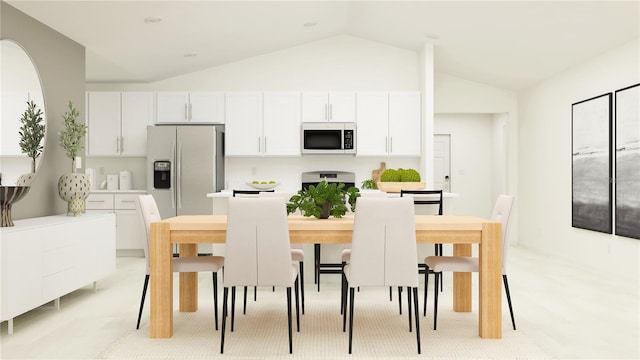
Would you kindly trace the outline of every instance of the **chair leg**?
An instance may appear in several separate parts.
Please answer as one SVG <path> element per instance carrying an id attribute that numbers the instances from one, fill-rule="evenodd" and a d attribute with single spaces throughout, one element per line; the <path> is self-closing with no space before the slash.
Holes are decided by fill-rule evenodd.
<path id="1" fill-rule="evenodd" d="M 304 262 L 300 260 L 299 265 L 299 272 L 300 272 L 299 276 L 299 280 L 302 303 L 302 313 L 304 316 L 305 312 L 305 302 L 304 281 Z"/>
<path id="2" fill-rule="evenodd" d="M 348 310 L 347 301 L 347 295 L 348 283 L 345 275 L 344 281 L 344 285 L 342 291 L 342 300 L 343 304 L 342 305 L 343 311 L 342 316 L 343 314 L 343 332 L 346 332 L 346 328 L 347 308 Z"/>
<path id="3" fill-rule="evenodd" d="M 216 332 L 218 329 L 218 298 L 217 283 L 218 285 L 217 278 L 217 272 L 213 272 L 212 274 L 213 280 L 213 286 L 214 306 L 214 310 L 215 326 Z"/>
<path id="4" fill-rule="evenodd" d="M 421 348 L 420 333 L 419 320 L 418 299 L 418 288 L 416 287 L 414 288 L 413 289 L 413 294 L 415 301 L 414 307 L 415 319 L 415 325 L 417 341 L 417 346 L 418 354 L 421 354 Z"/>
<path id="5" fill-rule="evenodd" d="M 437 326 L 437 321 L 438 301 L 438 281 L 441 273 L 435 272 L 434 275 L 435 275 L 434 288 L 434 330 L 436 330 Z"/>
<path id="6" fill-rule="evenodd" d="M 231 332 L 235 331 L 234 330 L 235 310 L 235 300 L 236 288 L 237 287 L 233 286 L 231 292 L 232 292 L 231 299 Z"/>
<path id="7" fill-rule="evenodd" d="M 503 274 L 503 281 L 507 298 L 508 302 L 509 309 L 512 322 L 513 330 L 516 330 L 515 320 L 514 317 L 510 295 L 510 293 L 508 285 L 507 275 Z"/>
<path id="8" fill-rule="evenodd" d="M 254 301 L 257 301 L 257 286 L 255 286 L 254 289 Z"/>
<path id="9" fill-rule="evenodd" d="M 221 344 L 220 353 L 223 354 L 224 346 L 225 333 L 226 327 L 227 307 L 228 291 L 228 287 L 224 287 L 223 292 L 223 300 L 222 319 L 222 323 Z"/>
<path id="10" fill-rule="evenodd" d="M 299 277 L 297 277 L 294 283 L 295 296 L 296 304 L 296 318 L 297 332 L 300 332 L 300 322 L 299 318 L 300 312 L 300 302 L 299 285 L 300 287 Z"/>
<path id="11" fill-rule="evenodd" d="M 289 353 L 292 354 L 292 321 L 291 316 L 292 318 L 291 305 L 291 287 L 287 287 L 287 304 L 288 324 L 289 348 Z"/>
<path id="12" fill-rule="evenodd" d="M 425 270 L 425 276 L 424 274 L 425 279 L 424 292 L 424 303 L 423 316 L 427 317 L 426 316 L 427 306 L 427 299 L 428 285 L 428 281 L 429 267 L 427 266 Z"/>
<path id="13" fill-rule="evenodd" d="M 136 330 L 138 330 L 140 325 L 141 317 L 143 311 L 146 294 L 147 289 L 149 280 L 149 275 L 145 275 L 145 278 L 143 286 L 141 301 L 140 305 L 139 314 L 138 316 Z"/>
<path id="14" fill-rule="evenodd" d="M 247 295 L 248 287 L 246 286 L 244 286 L 243 299 L 243 315 L 246 315 L 246 309 L 247 299 Z"/>
<path id="15" fill-rule="evenodd" d="M 350 288 L 349 290 L 350 294 L 350 300 L 349 311 L 350 315 L 349 324 L 349 354 L 353 353 L 352 352 L 352 344 L 353 324 L 353 320 L 354 308 L 353 310 L 354 302 L 354 297 L 355 293 L 354 288 Z"/>
<path id="16" fill-rule="evenodd" d="M 345 299 L 346 293 L 346 277 L 344 271 L 344 267 L 345 269 L 346 262 L 342 262 L 341 279 L 341 302 L 340 315 L 344 314 Z"/>
<path id="17" fill-rule="evenodd" d="M 320 254 L 321 247 L 320 249 L 320 244 L 314 244 L 314 266 L 315 276 L 314 278 L 317 285 L 317 290 L 319 293 L 320 289 L 320 258 L 321 252 Z"/>
<path id="18" fill-rule="evenodd" d="M 402 287 L 398 287 L 398 292 L 399 310 L 399 314 L 402 315 Z"/>
<path id="19" fill-rule="evenodd" d="M 392 301 L 392 292 L 393 294 L 392 288 L 393 287 L 389 286 L 389 301 Z"/>
<path id="20" fill-rule="evenodd" d="M 407 293 L 408 305 L 407 309 L 409 324 L 409 332 L 412 332 L 412 305 L 411 307 L 412 299 L 412 293 L 411 288 L 407 286 Z"/>

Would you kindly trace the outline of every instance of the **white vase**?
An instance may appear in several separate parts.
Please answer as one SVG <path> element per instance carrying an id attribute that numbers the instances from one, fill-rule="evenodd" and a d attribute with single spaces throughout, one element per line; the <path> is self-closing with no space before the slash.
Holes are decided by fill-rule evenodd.
<path id="1" fill-rule="evenodd" d="M 63 174 L 59 179 L 58 184 L 58 192 L 60 197 L 68 203 L 67 215 L 77 216 L 84 212 L 85 208 L 85 200 L 88 196 L 90 192 L 90 184 L 89 177 L 84 174 L 78 173 L 71 173 L 67 174 Z"/>

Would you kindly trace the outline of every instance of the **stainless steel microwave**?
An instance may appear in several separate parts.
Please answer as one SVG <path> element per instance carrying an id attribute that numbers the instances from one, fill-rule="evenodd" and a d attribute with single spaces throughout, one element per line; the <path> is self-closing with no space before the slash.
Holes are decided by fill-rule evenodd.
<path id="1" fill-rule="evenodd" d="M 304 154 L 356 154 L 356 130 L 355 123 L 343 123 L 319 122 L 317 123 L 302 123 L 301 144 L 301 152 Z"/>

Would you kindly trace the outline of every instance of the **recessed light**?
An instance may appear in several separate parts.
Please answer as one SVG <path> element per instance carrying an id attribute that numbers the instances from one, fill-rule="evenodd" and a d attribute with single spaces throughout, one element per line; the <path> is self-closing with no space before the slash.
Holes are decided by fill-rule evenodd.
<path id="1" fill-rule="evenodd" d="M 144 19 L 144 22 L 147 23 L 157 23 L 162 21 L 163 19 L 163 17 L 159 16 L 152 16 Z"/>
<path id="2" fill-rule="evenodd" d="M 311 21 L 304 23 L 303 26 L 306 27 L 312 27 L 317 25 L 319 23 L 316 21 Z"/>
<path id="3" fill-rule="evenodd" d="M 424 33 L 425 37 L 430 38 L 428 39 L 436 40 L 440 38 L 441 37 L 437 34 L 433 33 Z"/>
<path id="4" fill-rule="evenodd" d="M 199 54 L 195 53 L 185 53 L 184 56 L 185 58 L 194 57 L 195 57 Z"/>

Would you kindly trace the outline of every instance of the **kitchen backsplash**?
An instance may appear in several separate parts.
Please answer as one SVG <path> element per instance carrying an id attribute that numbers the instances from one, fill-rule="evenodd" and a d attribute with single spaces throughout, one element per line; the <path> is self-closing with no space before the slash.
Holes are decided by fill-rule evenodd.
<path id="1" fill-rule="evenodd" d="M 258 181 L 276 181 L 280 183 L 278 191 L 298 191 L 301 185 L 301 172 L 318 171 L 345 171 L 356 172 L 356 186 L 360 187 L 363 180 L 370 179 L 372 170 L 379 168 L 380 162 L 385 161 L 388 168 L 411 168 L 420 169 L 419 158 L 368 158 L 340 155 L 306 155 L 301 157 L 259 157 L 249 158 L 231 157 L 225 159 L 225 189 L 239 189 L 248 188 L 245 182 Z M 121 170 L 131 171 L 132 189 L 146 190 L 147 186 L 146 181 L 147 172 L 146 165 L 146 158 L 128 158 L 124 157 L 114 158 L 105 157 L 103 158 L 86 158 L 84 167 L 93 169 L 96 179 L 96 189 L 100 189 L 100 184 L 107 179 L 107 175 L 118 175 Z"/>

